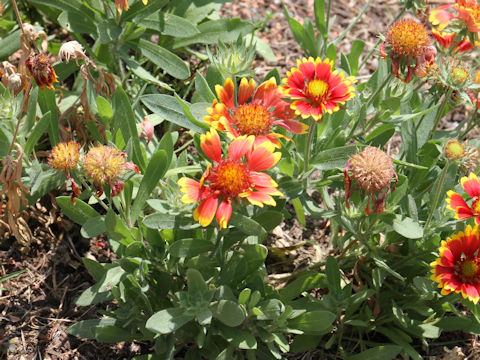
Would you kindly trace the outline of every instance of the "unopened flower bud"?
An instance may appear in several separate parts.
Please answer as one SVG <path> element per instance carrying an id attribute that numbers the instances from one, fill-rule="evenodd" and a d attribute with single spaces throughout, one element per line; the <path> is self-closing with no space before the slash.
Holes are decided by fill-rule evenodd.
<path id="1" fill-rule="evenodd" d="M 450 159 L 455 160 L 459 159 L 465 156 L 466 155 L 465 144 L 461 143 L 456 140 L 449 140 L 445 148 L 445 156 Z"/>
<path id="2" fill-rule="evenodd" d="M 22 87 L 22 79 L 20 75 L 16 73 L 11 75 L 9 75 L 7 81 L 7 88 L 14 93 Z"/>

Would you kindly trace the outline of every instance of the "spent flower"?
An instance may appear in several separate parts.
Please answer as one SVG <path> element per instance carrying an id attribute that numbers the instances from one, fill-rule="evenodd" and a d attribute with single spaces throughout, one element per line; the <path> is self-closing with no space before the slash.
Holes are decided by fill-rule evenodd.
<path id="1" fill-rule="evenodd" d="M 295 114 L 305 119 L 311 117 L 316 121 L 320 121 L 325 113 L 332 113 L 338 111 L 341 105 L 355 96 L 355 89 L 353 85 L 356 81 L 353 76 L 345 77 L 345 73 L 333 70 L 334 62 L 328 59 L 322 60 L 319 58 L 314 59 L 311 57 L 307 59 L 297 60 L 297 68 L 292 68 L 287 74 L 287 78 L 283 79 L 284 85 L 280 88 L 284 95 L 292 102 L 290 106 L 295 112 Z"/>
<path id="2" fill-rule="evenodd" d="M 418 77 L 422 78 L 427 76 L 430 67 L 434 62 L 436 55 L 435 47 L 431 45 L 427 30 L 423 25 L 416 21 L 411 19 L 402 19 L 392 24 L 388 29 L 386 33 L 385 40 L 381 45 L 380 49 L 382 58 L 390 57 L 392 61 L 392 75 L 407 83 L 411 81 L 414 73 Z M 400 76 L 406 72 L 405 77 Z"/>
<path id="3" fill-rule="evenodd" d="M 44 90 L 46 86 L 49 90 L 54 90 L 53 83 L 58 81 L 56 74 L 50 62 L 45 54 L 41 53 L 40 54 L 34 55 L 29 56 L 26 61 L 25 64 L 28 70 L 31 75 L 35 80 L 36 84 L 43 90 Z"/>
<path id="4" fill-rule="evenodd" d="M 74 40 L 73 41 L 69 41 L 62 44 L 60 48 L 59 53 L 60 60 L 68 63 L 70 60 L 74 60 L 78 66 L 78 60 L 80 59 L 89 60 L 85 54 L 82 45 L 78 42 Z"/>
<path id="5" fill-rule="evenodd" d="M 68 142 L 61 142 L 54 146 L 48 158 L 48 163 L 51 167 L 55 169 L 63 172 L 67 178 L 71 183 L 72 192 L 71 199 L 74 204 L 75 202 L 75 198 L 79 196 L 81 192 L 77 184 L 73 178 L 72 175 L 73 170 L 75 169 L 78 163 L 80 157 L 80 153 L 81 145 L 73 140 Z"/>
<path id="6" fill-rule="evenodd" d="M 344 181 L 346 196 L 346 205 L 349 209 L 349 198 L 358 187 L 368 196 L 368 201 L 365 210 L 365 214 L 380 212 L 384 212 L 386 197 L 390 191 L 390 184 L 393 176 L 398 181 L 396 172 L 394 171 L 392 159 L 380 149 L 374 147 L 368 146 L 361 152 L 354 155 L 347 161 L 347 165 L 344 170 Z M 370 200 L 373 206 L 373 209 L 370 208 Z"/>
<path id="7" fill-rule="evenodd" d="M 110 146 L 101 145 L 92 148 L 83 158 L 83 169 L 86 176 L 91 179 L 96 190 L 98 191 L 97 196 L 99 196 L 103 193 L 102 186 L 108 184 L 111 189 L 111 197 L 118 195 L 124 189 L 124 182 L 118 179 L 125 170 L 132 170 L 139 173 L 139 170 L 137 166 L 131 162 L 125 162 L 126 154 Z"/>
<path id="8" fill-rule="evenodd" d="M 229 77 L 222 86 L 218 85 L 215 88 L 219 101 L 214 100 L 211 107 L 207 108 L 208 115 L 204 117 L 204 121 L 218 131 L 226 131 L 229 137 L 234 138 L 241 136 L 255 135 L 255 143 L 270 141 L 279 147 L 280 143 L 278 138 L 290 138 L 272 131 L 274 127 L 278 126 L 297 134 L 305 133 L 308 126 L 292 118 L 294 114 L 289 104 L 281 99 L 281 93 L 274 78 L 269 79 L 256 88 L 253 79 L 242 78 L 238 90 L 238 95 L 235 99 L 235 85 Z"/>
<path id="9" fill-rule="evenodd" d="M 262 172 L 277 164 L 282 154 L 274 151 L 276 146 L 269 142 L 264 142 L 258 145 L 254 144 L 254 136 L 241 136 L 235 139 L 228 147 L 228 157 L 223 157 L 219 134 L 212 128 L 209 132 L 201 135 L 200 146 L 213 165 L 209 165 L 199 182 L 187 177 L 179 179 L 180 190 L 185 194 L 182 198 L 183 203 L 200 203 L 193 213 L 194 220 L 199 222 L 203 226 L 209 226 L 216 214 L 216 219 L 221 229 L 226 228 L 232 213 L 232 203 L 245 199 L 254 205 L 261 207 L 265 204 L 275 207 L 276 203 L 272 196 L 282 196 L 281 192 L 277 189 L 278 185 L 270 176 Z"/>
<path id="10" fill-rule="evenodd" d="M 461 231 L 444 241 L 442 240 L 439 250 L 439 255 L 437 259 L 431 263 L 432 280 L 439 283 L 438 287 L 442 289 L 441 294 L 446 295 L 452 292 L 461 293 L 462 297 L 477 304 L 480 298 L 480 233 L 477 225 L 472 228 L 469 224 L 463 232 Z"/>

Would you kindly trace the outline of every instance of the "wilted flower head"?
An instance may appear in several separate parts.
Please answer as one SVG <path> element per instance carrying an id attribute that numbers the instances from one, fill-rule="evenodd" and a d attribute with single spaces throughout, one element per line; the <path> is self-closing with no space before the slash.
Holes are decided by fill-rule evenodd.
<path id="1" fill-rule="evenodd" d="M 80 155 L 80 151 L 81 145 L 73 140 L 68 142 L 62 142 L 54 146 L 49 156 L 48 161 L 49 165 L 54 169 L 62 171 L 66 173 L 76 168 L 79 160 Z"/>
<path id="2" fill-rule="evenodd" d="M 392 159 L 380 149 L 368 146 L 361 152 L 354 155 L 348 160 L 347 165 L 344 170 L 344 181 L 346 193 L 346 206 L 349 207 L 348 199 L 352 194 L 355 188 L 359 188 L 366 193 L 370 202 L 371 199 L 373 206 L 373 211 L 372 211 L 368 202 L 365 209 L 365 213 L 380 212 L 384 211 L 384 207 L 387 194 L 390 192 L 390 182 L 394 176 L 397 180 L 397 175 L 394 170 Z M 356 181 L 352 189 L 352 180 Z"/>
<path id="3" fill-rule="evenodd" d="M 356 81 L 353 76 L 345 77 L 345 73 L 333 69 L 335 63 L 328 59 L 322 60 L 319 58 L 314 59 L 311 57 L 307 59 L 297 60 L 297 64 L 298 68 L 292 68 L 287 74 L 287 78 L 282 80 L 284 84 L 281 89 L 285 96 L 292 102 L 290 106 L 292 110 L 295 110 L 295 114 L 305 119 L 311 117 L 316 121 L 320 121 L 325 113 L 332 113 L 340 110 L 340 105 L 351 99 L 355 96 L 355 89 L 353 85 Z"/>
<path id="4" fill-rule="evenodd" d="M 464 299 L 467 299 L 477 304 L 480 298 L 480 235 L 478 226 L 472 228 L 469 224 L 464 232 L 461 231 L 444 241 L 442 239 L 438 258 L 430 264 L 432 273 L 431 278 L 434 281 L 439 283 L 438 287 L 442 289 L 441 294 L 446 295 L 452 292 L 461 293 Z"/>
<path id="5" fill-rule="evenodd" d="M 54 90 L 53 83 L 58 81 L 55 72 L 46 55 L 42 53 L 41 54 L 33 55 L 27 58 L 25 64 L 29 72 L 35 80 L 37 85 L 43 90 L 45 86 L 51 90 Z"/>
<path id="6" fill-rule="evenodd" d="M 78 42 L 74 40 L 72 41 L 66 42 L 61 45 L 59 52 L 59 56 L 61 61 L 68 62 L 72 59 L 76 61 L 76 62 L 78 66 L 78 59 L 82 59 L 86 60 L 87 58 L 84 52 L 82 45 Z"/>
<path id="7" fill-rule="evenodd" d="M 461 143 L 457 140 L 450 140 L 445 147 L 445 156 L 450 159 L 455 160 L 462 158 L 466 155 L 465 144 Z"/>
<path id="8" fill-rule="evenodd" d="M 111 196 L 116 196 L 123 190 L 124 184 L 119 178 L 125 170 L 133 170 L 139 173 L 138 167 L 132 163 L 125 161 L 126 154 L 112 147 L 101 145 L 93 148 L 83 157 L 83 169 L 87 177 L 91 179 L 99 194 L 103 193 L 102 186 L 108 184 L 112 188 Z"/>
<path id="9" fill-rule="evenodd" d="M 402 19 L 392 24 L 388 29 L 384 41 L 381 46 L 381 54 L 384 59 L 388 56 L 392 59 L 392 74 L 404 82 L 410 82 L 414 73 L 418 77 L 424 78 L 428 73 L 428 70 L 435 60 L 436 54 L 435 48 L 431 45 L 427 30 L 423 25 L 416 21 L 411 19 Z M 400 78 L 400 72 L 407 72 L 405 78 Z"/>
<path id="10" fill-rule="evenodd" d="M 279 138 L 289 138 L 281 134 L 274 132 L 276 125 L 297 134 L 305 133 L 308 126 L 298 121 L 293 119 L 294 112 L 290 109 L 290 105 L 281 99 L 281 93 L 274 78 L 267 80 L 256 88 L 253 79 L 242 78 L 238 90 L 239 95 L 235 96 L 235 85 L 231 79 L 227 78 L 223 86 L 217 84 L 215 88 L 219 100 L 214 100 L 211 107 L 207 108 L 208 115 L 204 117 L 204 121 L 217 130 L 226 131 L 230 138 L 235 138 L 245 135 L 254 135 L 256 144 L 267 140 L 280 147 Z"/>

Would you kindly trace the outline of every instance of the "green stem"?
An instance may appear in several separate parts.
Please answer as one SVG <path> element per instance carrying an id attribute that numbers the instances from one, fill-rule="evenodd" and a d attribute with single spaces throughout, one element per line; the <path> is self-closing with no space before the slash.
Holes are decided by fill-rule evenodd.
<path id="1" fill-rule="evenodd" d="M 311 152 L 311 148 L 313 137 L 313 135 L 315 132 L 316 121 L 312 118 L 311 119 L 311 123 L 312 121 L 308 134 L 307 141 L 305 145 L 304 160 L 303 175 L 307 174 L 306 173 L 309 169 L 309 161 Z M 306 178 L 305 181 L 306 183 L 308 178 Z"/>
<path id="2" fill-rule="evenodd" d="M 84 179 L 81 179 L 81 181 L 82 185 L 86 188 L 91 192 L 96 192 L 90 187 L 89 183 L 88 185 Z M 110 209 L 100 198 L 96 198 L 98 202 L 104 209 L 108 211 Z"/>
<path id="3" fill-rule="evenodd" d="M 425 231 L 428 229 L 430 224 L 433 217 L 434 212 L 436 209 L 440 196 L 441 191 L 442 193 L 443 184 L 444 184 L 448 168 L 449 168 L 450 164 L 449 160 L 447 158 L 447 161 L 441 175 L 434 199 L 434 200 L 430 209 L 428 217 L 424 227 Z"/>
<path id="4" fill-rule="evenodd" d="M 431 130 L 428 138 L 429 140 L 433 139 L 436 130 L 439 122 L 442 117 L 446 107 L 450 99 L 454 89 L 453 88 L 449 88 L 444 98 L 444 100 L 441 104 L 440 108 L 437 113 L 436 116 L 435 120 L 434 125 Z"/>
<path id="5" fill-rule="evenodd" d="M 387 86 L 393 78 L 393 74 L 389 74 L 385 79 L 381 85 L 377 88 L 375 92 L 369 99 L 366 105 L 366 110 L 368 111 L 369 106 L 371 105 L 374 100 L 379 94 L 383 89 L 383 88 Z M 349 139 L 352 137 L 355 131 L 359 124 L 362 119 L 358 118 L 351 129 L 347 137 Z"/>
<path id="6" fill-rule="evenodd" d="M 479 119 L 476 116 L 478 112 L 478 110 L 475 106 L 475 109 L 470 118 L 468 121 L 468 124 L 466 130 L 457 138 L 461 140 L 462 139 L 477 125 L 477 121 L 475 121 Z"/>
<path id="7" fill-rule="evenodd" d="M 328 40 L 329 25 L 330 19 L 331 5 L 332 1 L 330 0 L 328 1 L 328 5 L 326 17 L 326 34 L 324 34 L 324 36 L 323 49 L 322 54 L 325 54 L 326 52 L 326 51 Z"/>

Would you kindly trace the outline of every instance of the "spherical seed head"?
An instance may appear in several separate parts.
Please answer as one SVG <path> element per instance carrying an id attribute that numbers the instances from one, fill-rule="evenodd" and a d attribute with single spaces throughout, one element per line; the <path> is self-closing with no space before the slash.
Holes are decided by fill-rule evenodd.
<path id="1" fill-rule="evenodd" d="M 392 178 L 395 174 L 392 159 L 380 149 L 373 147 L 366 147 L 363 151 L 352 156 L 349 163 L 352 173 L 352 178 L 354 178 L 359 187 L 368 193 L 372 193 L 376 191 L 380 191 L 388 187 Z"/>
<path id="2" fill-rule="evenodd" d="M 63 171 L 66 173 L 74 169 L 77 165 L 79 160 L 80 154 L 80 150 L 81 146 L 79 143 L 72 141 L 68 142 L 62 142 L 57 144 L 52 150 L 50 156 L 49 154 L 48 162 L 51 167 L 55 169 Z"/>
<path id="3" fill-rule="evenodd" d="M 423 25 L 412 19 L 402 19 L 392 24 L 387 30 L 385 43 L 390 46 L 393 53 L 400 56 L 416 57 L 423 55 L 426 49 L 430 44 L 430 41 L 427 30 Z"/>
<path id="4" fill-rule="evenodd" d="M 454 160 L 459 159 L 465 156 L 466 155 L 465 144 L 461 143 L 456 140 L 450 140 L 447 144 L 445 148 L 445 155 L 449 158 Z"/>
<path id="5" fill-rule="evenodd" d="M 88 178 L 92 179 L 95 184 L 102 185 L 108 183 L 110 184 L 115 182 L 117 177 L 121 175 L 125 169 L 125 154 L 113 147 L 101 145 L 93 148 L 83 157 L 83 169 Z"/>

